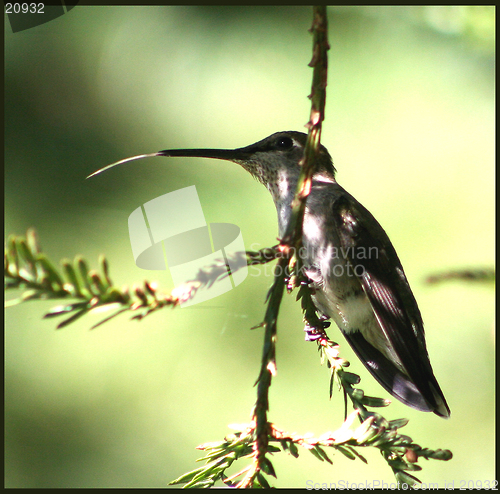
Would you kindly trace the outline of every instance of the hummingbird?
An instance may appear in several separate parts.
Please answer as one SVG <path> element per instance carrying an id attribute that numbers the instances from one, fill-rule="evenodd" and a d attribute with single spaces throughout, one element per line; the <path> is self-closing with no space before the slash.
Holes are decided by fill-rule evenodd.
<path id="1" fill-rule="evenodd" d="M 303 271 L 307 277 L 316 309 L 323 319 L 332 319 L 365 367 L 388 393 L 410 407 L 446 418 L 450 417 L 450 410 L 433 372 L 427 351 L 422 317 L 398 256 L 386 232 L 370 212 L 337 183 L 332 158 L 324 145 L 320 146 L 310 191 L 307 198 L 302 227 L 302 245 L 300 255 Z M 296 131 L 276 132 L 260 141 L 245 147 L 233 149 L 172 149 L 125 159 L 101 169 L 90 176 L 131 160 L 154 156 L 210 158 L 231 161 L 240 165 L 268 189 L 276 206 L 280 239 L 284 236 L 291 217 L 291 204 L 296 192 L 307 135 Z"/>

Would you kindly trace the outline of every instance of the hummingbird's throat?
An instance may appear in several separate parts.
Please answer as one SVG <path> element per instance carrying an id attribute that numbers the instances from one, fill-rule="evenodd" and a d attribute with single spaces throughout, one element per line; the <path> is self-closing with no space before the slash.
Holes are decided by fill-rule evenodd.
<path id="1" fill-rule="evenodd" d="M 240 165 L 247 171 L 256 179 L 261 183 L 266 186 L 272 181 L 273 177 L 273 173 L 270 173 L 270 170 L 257 161 L 247 160 L 232 160 L 236 163 Z"/>

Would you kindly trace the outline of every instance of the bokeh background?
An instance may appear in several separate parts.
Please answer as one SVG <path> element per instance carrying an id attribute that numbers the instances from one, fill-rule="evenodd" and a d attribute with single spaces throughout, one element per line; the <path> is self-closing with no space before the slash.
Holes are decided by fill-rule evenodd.
<path id="1" fill-rule="evenodd" d="M 131 163 L 86 181 L 84 177 L 102 166 L 128 156 L 176 147 L 241 147 L 280 130 L 305 130 L 309 109 L 312 8 L 303 7 L 79 7 L 46 24 L 14 34 L 5 20 L 5 233 L 23 234 L 30 225 L 37 228 L 44 249 L 54 261 L 82 253 L 95 268 L 99 253 L 107 254 L 113 279 L 119 286 L 150 278 L 171 289 L 168 273 L 142 271 L 133 264 L 126 219 L 135 208 L 159 195 L 195 184 L 208 222 L 232 222 L 241 228 L 247 249 L 274 245 L 277 233 L 274 205 L 266 190 L 233 163 L 194 159 L 154 159 Z M 494 266 L 494 7 L 456 7 L 329 7 L 329 80 L 323 142 L 334 158 L 339 182 L 378 218 L 396 247 L 423 314 L 432 365 L 453 413 L 449 421 L 394 403 L 383 412 L 390 419 L 406 417 L 411 421 L 403 431 L 424 447 L 452 449 L 454 457 L 450 462 L 423 461 L 419 477 L 426 483 L 482 482 L 494 480 L 494 287 L 456 282 L 435 286 L 425 285 L 426 276 L 449 269 Z M 187 309 L 161 311 L 138 323 L 124 316 L 93 331 L 88 331 L 102 316 L 90 315 L 60 331 L 41 315 L 55 304 L 39 301 L 7 309 L 5 317 L 5 486 L 12 487 L 164 487 L 171 480 L 197 466 L 195 445 L 224 438 L 230 423 L 247 422 L 254 402 L 263 331 L 248 329 L 262 320 L 265 294 L 272 280 L 269 268 L 221 297 Z M 315 345 L 304 341 L 300 308 L 291 295 L 284 300 L 279 322 L 278 371 L 271 390 L 270 420 L 283 429 L 317 435 L 340 426 L 343 413 L 343 395 L 328 396 L 329 372 L 320 364 Z M 335 454 L 333 467 L 303 451 L 298 461 L 284 454 L 275 456 L 276 486 L 304 487 L 307 482 L 394 482 L 391 471 L 377 452 L 367 451 L 368 465 Z M 381 387 L 369 376 L 334 327 L 329 335 L 340 343 L 367 394 L 388 397 Z"/>

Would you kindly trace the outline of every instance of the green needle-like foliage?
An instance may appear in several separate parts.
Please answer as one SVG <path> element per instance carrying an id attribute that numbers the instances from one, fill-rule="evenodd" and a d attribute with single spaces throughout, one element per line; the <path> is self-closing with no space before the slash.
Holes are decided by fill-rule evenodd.
<path id="1" fill-rule="evenodd" d="M 301 300 L 306 328 L 310 334 L 319 336 L 316 340 L 322 363 L 326 362 L 331 372 L 331 394 L 334 384 L 351 400 L 353 410 L 337 431 L 326 433 L 317 438 L 282 431 L 267 421 L 267 391 L 271 383 L 266 381 L 258 392 L 259 398 L 252 413 L 253 422 L 233 427 L 238 430 L 221 441 L 197 446 L 207 454 L 198 460 L 206 462 L 204 466 L 183 475 L 170 484 L 182 484 L 186 487 L 211 487 L 219 480 L 229 486 L 248 487 L 269 487 L 267 476 L 277 476 L 268 455 L 286 452 L 295 458 L 299 457 L 299 447 L 308 450 L 321 461 L 333 462 L 325 449 L 332 448 L 350 459 L 366 460 L 360 452 L 360 448 L 373 447 L 378 449 L 393 471 L 398 481 L 412 485 L 420 481 L 408 473 L 422 469 L 416 462 L 421 457 L 427 459 L 449 460 L 452 456 L 451 451 L 422 448 L 408 436 L 400 434 L 398 430 L 408 423 L 407 419 L 388 420 L 369 409 L 389 406 L 390 401 L 381 398 L 366 396 L 362 389 L 354 387 L 361 381 L 359 376 L 346 370 L 350 363 L 339 356 L 339 346 L 327 338 L 324 322 L 318 317 L 307 283 L 301 283 L 297 298 Z M 111 280 L 107 261 L 102 255 L 99 260 L 100 272 L 89 269 L 87 262 L 78 255 L 72 263 L 66 259 L 61 262 L 61 269 L 57 268 L 41 250 L 35 231 L 30 228 L 25 237 L 10 235 L 7 240 L 4 257 L 5 286 L 7 290 L 24 290 L 19 297 L 6 302 L 7 307 L 31 300 L 51 299 L 64 301 L 64 305 L 58 305 L 45 314 L 46 318 L 68 316 L 56 328 L 62 328 L 95 309 L 108 309 L 114 313 L 91 327 L 96 327 L 123 312 L 132 312 L 132 318 L 140 320 L 147 315 L 164 307 L 179 306 L 179 296 L 162 293 L 152 284 L 147 281 L 131 290 L 114 286 Z M 225 259 L 200 271 L 196 279 L 177 289 L 185 301 L 195 294 L 197 289 L 227 274 Z M 250 265 L 266 263 L 276 259 L 286 267 L 287 259 L 276 246 L 259 251 L 234 254 Z M 268 308 L 263 327 L 275 327 L 278 315 L 276 293 L 278 289 L 283 292 L 284 286 L 273 285 L 268 296 Z M 251 462 L 236 474 L 228 477 L 225 472 L 238 460 L 246 460 Z M 274 344 L 264 348 L 263 362 L 274 362 Z M 264 427 L 258 432 L 256 421 L 259 412 L 265 420 Z M 261 451 L 258 462 L 256 451 Z M 361 423 L 354 426 L 357 417 Z"/>
<path id="2" fill-rule="evenodd" d="M 228 276 L 226 261 L 222 259 L 204 269 L 199 270 L 195 280 L 185 283 L 168 295 L 157 290 L 156 284 L 145 281 L 141 285 L 136 283 L 131 290 L 126 286 L 120 288 L 113 284 L 110 277 L 108 263 L 104 255 L 99 258 L 100 272 L 90 269 L 86 260 L 77 255 L 73 261 L 62 259 L 60 270 L 55 266 L 41 250 L 35 230 L 29 228 L 26 237 L 11 235 L 7 239 L 4 256 L 4 267 L 5 289 L 10 290 L 24 290 L 19 297 L 6 301 L 5 306 L 10 307 L 29 300 L 57 299 L 69 302 L 51 309 L 44 317 L 49 318 L 64 316 L 69 316 L 57 325 L 57 329 L 62 328 L 95 309 L 112 311 L 114 312 L 91 328 L 95 328 L 124 312 L 132 312 L 132 319 L 140 320 L 153 312 L 165 307 L 174 307 L 194 297 L 198 289 L 208 286 L 221 278 Z M 232 254 L 232 266 L 250 265 L 266 263 L 276 258 L 276 248 L 267 248 L 257 252 L 246 252 Z"/>
<path id="3" fill-rule="evenodd" d="M 35 231 L 30 229 L 25 237 L 11 235 L 7 240 L 4 257 L 5 288 L 25 290 L 18 298 L 7 301 L 6 306 L 12 306 L 28 300 L 45 299 L 55 299 L 67 302 L 50 310 L 44 317 L 49 318 L 61 316 L 69 316 L 58 324 L 57 328 L 63 328 L 96 308 L 114 310 L 114 313 L 92 327 L 96 327 L 123 312 L 130 311 L 134 313 L 133 318 L 140 319 L 153 311 L 166 306 L 175 306 L 179 301 L 171 295 L 163 295 L 157 291 L 155 286 L 147 282 L 130 290 L 126 287 L 121 288 L 114 286 L 110 278 L 107 260 L 102 255 L 99 260 L 100 272 L 89 269 L 87 262 L 78 255 L 73 261 L 62 259 L 60 271 L 41 251 Z"/>

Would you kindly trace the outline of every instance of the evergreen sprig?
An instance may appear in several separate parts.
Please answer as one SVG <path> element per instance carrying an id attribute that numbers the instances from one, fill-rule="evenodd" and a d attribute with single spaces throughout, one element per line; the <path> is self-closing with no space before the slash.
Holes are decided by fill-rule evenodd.
<path id="1" fill-rule="evenodd" d="M 269 422 L 267 428 L 267 455 L 285 452 L 297 459 L 299 455 L 299 447 L 307 450 L 320 461 L 333 462 L 327 452 L 327 447 L 337 451 L 352 460 L 359 459 L 367 464 L 366 458 L 360 453 L 361 448 L 373 447 L 377 448 L 394 472 L 397 481 L 412 487 L 421 481 L 407 472 L 419 471 L 423 468 L 416 463 L 420 457 L 427 459 L 448 460 L 453 456 L 449 450 L 431 450 L 414 443 L 410 437 L 399 433 L 399 429 L 408 423 L 407 419 L 387 421 L 379 414 L 368 412 L 368 418 L 362 420 L 360 409 L 356 408 L 346 419 L 340 428 L 333 432 L 327 432 L 316 438 L 309 434 L 301 435 L 280 430 Z M 248 424 L 238 424 L 230 427 L 237 430 L 221 441 L 199 445 L 197 449 L 203 450 L 206 454 L 197 461 L 205 461 L 205 465 L 187 473 L 172 481 L 169 485 L 184 484 L 184 488 L 213 487 L 219 480 L 230 487 L 246 487 L 248 475 L 253 469 L 252 463 L 244 467 L 236 473 L 228 476 L 226 472 L 236 461 L 245 459 L 249 461 L 253 459 L 256 445 L 255 422 Z M 262 463 L 262 468 L 255 474 L 252 487 L 271 487 L 266 476 L 277 477 L 271 460 L 266 456 Z M 361 419 L 360 425 L 353 427 L 357 417 Z M 373 397 L 372 400 L 387 401 Z M 379 406 L 374 403 L 369 405 L 364 406 Z M 241 476 L 243 480 L 237 481 Z"/>
<path id="2" fill-rule="evenodd" d="M 66 259 L 61 260 L 61 269 L 57 268 L 41 249 L 36 232 L 33 228 L 27 230 L 26 236 L 10 235 L 7 240 L 4 255 L 5 290 L 24 290 L 19 297 L 6 301 L 5 306 L 9 307 L 31 300 L 43 300 L 50 299 L 68 301 L 75 298 L 77 302 L 69 302 L 55 307 L 45 314 L 45 318 L 69 316 L 57 325 L 57 329 L 61 329 L 85 315 L 97 309 L 115 311 L 110 315 L 91 327 L 93 329 L 124 312 L 132 312 L 132 319 L 139 320 L 152 313 L 165 307 L 174 307 L 193 298 L 199 289 L 211 286 L 215 281 L 228 276 L 226 261 L 222 259 L 203 269 L 199 270 L 195 279 L 180 285 L 170 293 L 164 293 L 158 290 L 156 283 L 145 281 L 141 284 L 135 284 L 132 288 L 115 286 L 110 278 L 108 262 L 104 256 L 99 257 L 100 272 L 89 268 L 88 263 L 82 256 L 76 256 L 73 261 Z M 230 255 L 233 272 L 245 265 L 263 264 L 275 259 L 278 250 L 273 247 L 256 252 L 241 252 Z"/>
<path id="3" fill-rule="evenodd" d="M 325 329 L 328 325 L 316 312 L 307 283 L 302 282 L 297 298 L 301 300 L 308 339 L 317 341 L 322 362 L 326 361 L 331 371 L 331 394 L 334 382 L 352 402 L 354 410 L 336 432 L 328 432 L 317 438 L 307 435 L 292 434 L 279 429 L 266 420 L 261 432 L 257 430 L 256 422 L 235 427 L 240 430 L 218 442 L 197 446 L 207 454 L 198 461 L 206 461 L 205 465 L 174 480 L 171 484 L 183 484 L 187 487 L 209 487 L 219 480 L 234 487 L 269 487 L 267 476 L 276 476 L 269 455 L 284 451 L 298 458 L 299 446 L 308 450 L 320 460 L 332 463 L 324 448 L 331 447 L 351 459 L 366 460 L 358 450 L 364 447 L 376 447 L 393 470 L 397 480 L 412 486 L 420 481 L 407 472 L 421 470 L 420 466 L 415 464 L 418 458 L 448 460 L 453 456 L 449 450 L 431 450 L 415 444 L 409 436 L 399 434 L 398 430 L 408 423 L 407 419 L 388 420 L 368 408 L 386 407 L 390 402 L 381 398 L 365 396 L 363 390 L 353 387 L 361 382 L 359 376 L 346 370 L 350 363 L 339 356 L 339 347 L 327 337 Z M 147 281 L 131 290 L 114 286 L 110 277 L 108 263 L 102 255 L 99 260 L 100 272 L 89 269 L 88 263 L 79 255 L 73 261 L 63 260 L 59 271 L 42 251 L 35 230 L 29 229 L 25 237 L 10 235 L 7 240 L 4 257 L 5 286 L 7 290 L 20 289 L 24 290 L 20 297 L 6 302 L 7 307 L 31 300 L 53 299 L 58 300 L 77 299 L 78 301 L 54 307 L 44 317 L 69 316 L 56 327 L 62 328 L 95 309 L 116 309 L 112 315 L 93 326 L 94 328 L 123 312 L 131 311 L 134 319 L 141 319 L 152 312 L 163 307 L 180 305 L 179 295 L 163 294 L 152 284 Z M 224 259 L 198 272 L 197 280 L 185 284 L 177 293 L 182 293 L 184 298 L 195 295 L 197 289 L 228 273 Z M 278 265 L 286 268 L 289 260 L 276 246 L 256 252 L 238 253 L 234 255 L 251 265 L 263 264 L 278 258 Z M 276 301 L 271 297 L 282 295 L 284 286 L 277 290 L 271 288 L 266 319 L 269 327 L 276 323 L 277 316 Z M 252 463 L 230 477 L 225 472 L 236 460 L 251 459 Z M 269 402 L 258 400 L 252 414 L 267 412 Z M 274 362 L 274 344 L 264 350 L 268 362 Z M 362 423 L 356 428 L 351 428 L 357 416 Z M 259 390 L 258 397 L 267 399 L 267 392 Z M 270 383 L 265 382 L 262 386 L 267 390 Z M 244 477 L 237 483 L 237 477 Z M 256 453 L 260 449 L 260 458 Z"/>
<path id="4" fill-rule="evenodd" d="M 41 250 L 35 229 L 28 229 L 26 237 L 11 235 L 7 239 L 4 257 L 5 289 L 18 289 L 25 290 L 19 297 L 6 302 L 6 308 L 30 300 L 54 299 L 61 300 L 77 299 L 77 301 L 52 308 L 44 317 L 49 318 L 70 315 L 56 326 L 59 330 L 93 310 L 115 309 L 114 313 L 92 327 L 92 329 L 126 311 L 134 312 L 133 319 L 141 319 L 153 311 L 166 306 L 176 306 L 179 302 L 175 296 L 161 294 L 154 284 L 145 281 L 142 286 L 136 285 L 131 290 L 127 287 L 119 288 L 111 282 L 108 263 L 104 256 L 99 257 L 100 272 L 90 269 L 86 260 L 79 255 L 72 261 L 65 259 L 61 261 L 61 269 L 57 268 Z"/>
<path id="5" fill-rule="evenodd" d="M 391 404 L 389 400 L 365 395 L 362 389 L 353 387 L 361 382 L 360 376 L 346 370 L 350 363 L 339 356 L 339 346 L 327 338 L 325 330 L 327 324 L 318 315 L 311 298 L 311 292 L 306 283 L 302 284 L 297 298 L 301 300 L 308 339 L 317 341 L 322 363 L 326 361 L 331 371 L 330 395 L 332 394 L 334 382 L 350 399 L 354 410 L 347 417 L 347 402 L 345 421 L 336 432 L 327 432 L 316 438 L 309 434 L 301 435 L 280 430 L 268 421 L 264 429 L 265 437 L 259 437 L 256 422 L 231 426 L 238 431 L 228 436 L 222 441 L 206 443 L 196 447 L 207 453 L 197 461 L 206 461 L 205 465 L 183 475 L 169 484 L 172 485 L 184 484 L 184 488 L 213 487 L 218 480 L 231 487 L 271 487 L 265 475 L 277 477 L 269 456 L 281 452 L 287 452 L 295 458 L 299 457 L 299 447 L 309 450 L 318 460 L 333 463 L 324 448 L 332 448 L 353 461 L 357 458 L 367 464 L 366 458 L 360 453 L 361 448 L 373 447 L 378 449 L 391 468 L 397 481 L 410 487 L 420 483 L 419 479 L 407 472 L 421 471 L 422 467 L 416 464 L 419 458 L 447 461 L 453 457 L 449 450 L 423 448 L 414 442 L 411 437 L 399 433 L 399 429 L 407 425 L 409 420 L 404 418 L 387 421 L 381 414 L 368 409 L 385 407 Z M 254 460 L 235 474 L 227 476 L 226 471 L 239 459 Z M 256 451 L 265 444 L 259 463 L 259 468 L 256 468 Z M 358 427 L 352 428 L 357 418 L 362 422 Z M 239 477 L 244 477 L 237 483 Z"/>
<path id="6" fill-rule="evenodd" d="M 326 361 L 331 371 L 330 395 L 335 383 L 351 401 L 354 410 L 336 432 L 328 432 L 316 438 L 285 432 L 266 420 L 263 429 L 258 432 L 255 419 L 249 424 L 234 427 L 240 430 L 220 441 L 197 446 L 207 454 L 198 460 L 205 461 L 205 465 L 174 480 L 171 484 L 183 484 L 187 487 L 209 487 L 219 480 L 234 487 L 269 487 L 267 476 L 276 476 L 269 455 L 284 451 L 298 458 L 299 446 L 308 450 L 320 460 L 332 463 L 324 448 L 331 447 L 351 459 L 366 460 L 358 450 L 364 447 L 376 447 L 393 471 L 397 480 L 412 486 L 420 481 L 407 472 L 422 470 L 415 462 L 421 457 L 427 459 L 449 460 L 453 455 L 447 450 L 431 450 L 415 444 L 409 436 L 399 434 L 398 430 L 408 423 L 407 419 L 388 420 L 368 408 L 386 407 L 391 401 L 364 395 L 362 389 L 353 387 L 361 382 L 359 376 L 346 370 L 350 363 L 339 356 L 339 347 L 327 337 L 325 329 L 329 325 L 316 312 L 307 283 L 302 280 L 297 298 L 301 300 L 307 339 L 317 341 L 322 363 Z M 5 286 L 7 290 L 25 290 L 18 298 L 6 302 L 7 307 L 31 300 L 53 299 L 58 300 L 78 299 L 77 301 L 54 307 L 44 317 L 69 316 L 56 326 L 62 328 L 95 309 L 115 309 L 114 313 L 92 327 L 96 327 L 123 312 L 132 311 L 132 319 L 141 319 L 152 312 L 167 306 L 175 307 L 195 294 L 198 289 L 228 274 L 224 258 L 200 271 L 195 280 L 178 287 L 177 295 L 161 293 L 154 284 L 144 280 L 143 286 L 136 285 L 132 290 L 116 287 L 111 281 L 108 263 L 102 255 L 99 260 L 100 272 L 89 269 L 87 261 L 78 255 L 72 263 L 66 259 L 61 262 L 61 269 L 57 269 L 50 259 L 42 252 L 35 229 L 29 229 L 25 237 L 10 235 L 7 240 L 4 257 Z M 233 259 L 245 260 L 248 265 L 263 264 L 278 258 L 278 265 L 288 273 L 278 291 L 273 284 L 269 294 L 268 308 L 263 326 L 275 327 L 279 307 L 273 298 L 282 294 L 286 282 L 291 280 L 286 266 L 290 261 L 277 246 L 259 251 L 233 254 Z M 236 460 L 251 459 L 252 463 L 230 477 L 225 472 Z M 259 398 L 252 414 L 254 418 L 264 410 L 267 418 L 268 401 L 259 402 Z M 274 362 L 274 344 L 263 351 L 267 362 Z M 268 382 L 264 382 L 257 396 L 267 401 Z M 357 416 L 362 423 L 356 428 L 351 428 Z M 255 453 L 260 450 L 260 457 Z"/>

